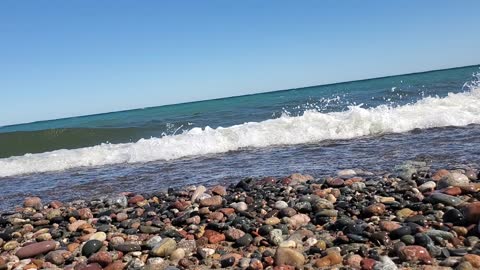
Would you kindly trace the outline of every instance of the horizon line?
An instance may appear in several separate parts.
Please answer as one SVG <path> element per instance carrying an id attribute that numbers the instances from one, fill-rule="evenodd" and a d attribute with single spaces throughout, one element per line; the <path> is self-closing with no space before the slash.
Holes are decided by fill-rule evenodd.
<path id="1" fill-rule="evenodd" d="M 480 62 L 479 64 L 475 64 L 463 66 L 459 66 L 450 68 L 445 68 L 414 72 L 376 77 L 346 81 L 336 82 L 316 85 L 304 86 L 296 87 L 292 88 L 268 91 L 246 94 L 237 95 L 225 97 L 221 97 L 209 99 L 204 99 L 200 100 L 166 104 L 154 106 L 150 106 L 141 108 L 128 109 L 115 111 L 105 112 L 98 113 L 64 117 L 52 119 L 40 120 L 30 122 L 26 122 L 1 126 L 0 125 L 0 129 L 5 128 L 16 126 L 26 125 L 38 123 L 69 119 L 103 115 L 116 113 L 120 113 L 133 111 L 150 109 L 160 107 L 166 107 L 180 105 L 192 104 L 204 102 L 222 100 L 234 98 L 246 97 L 256 95 L 261 95 L 274 93 L 279 92 L 285 92 L 295 90 L 300 90 L 317 87 L 326 86 L 331 86 L 340 84 L 344 84 L 357 82 L 361 82 L 380 79 L 411 75 L 420 74 L 449 70 L 460 69 L 464 68 L 480 66 Z"/>

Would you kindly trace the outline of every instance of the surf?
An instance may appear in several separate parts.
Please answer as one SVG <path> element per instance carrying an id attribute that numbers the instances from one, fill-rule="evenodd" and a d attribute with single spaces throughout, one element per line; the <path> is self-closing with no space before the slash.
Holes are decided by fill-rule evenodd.
<path id="1" fill-rule="evenodd" d="M 162 160 L 172 160 L 180 158 L 223 153 L 248 148 L 257 148 L 320 142 L 326 140 L 341 140 L 392 133 L 402 133 L 417 129 L 452 126 L 465 126 L 471 124 L 480 124 L 480 88 L 476 85 L 470 86 L 471 90 L 460 93 L 451 93 L 444 97 L 426 97 L 414 103 L 395 107 L 387 105 L 382 105 L 372 108 L 363 108 L 362 105 L 350 106 L 345 111 L 322 113 L 315 110 L 306 110 L 301 116 L 290 116 L 285 114 L 278 118 L 257 122 L 248 122 L 228 127 L 211 128 L 207 126 L 202 128 L 197 127 L 179 134 L 143 139 L 129 143 L 104 143 L 94 146 L 75 149 L 65 149 L 0 159 L 0 177 L 70 169 L 80 167 L 99 166 L 123 163 L 135 163 Z"/>

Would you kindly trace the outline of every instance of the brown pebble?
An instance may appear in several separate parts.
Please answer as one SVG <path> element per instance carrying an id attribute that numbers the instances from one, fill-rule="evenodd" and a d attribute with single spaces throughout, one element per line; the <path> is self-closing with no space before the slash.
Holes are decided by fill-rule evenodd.
<path id="1" fill-rule="evenodd" d="M 15 255 L 21 259 L 33 257 L 37 256 L 37 255 L 46 253 L 55 249 L 56 247 L 56 242 L 54 241 L 43 241 L 45 242 L 40 242 L 31 244 L 23 247 L 18 250 Z"/>

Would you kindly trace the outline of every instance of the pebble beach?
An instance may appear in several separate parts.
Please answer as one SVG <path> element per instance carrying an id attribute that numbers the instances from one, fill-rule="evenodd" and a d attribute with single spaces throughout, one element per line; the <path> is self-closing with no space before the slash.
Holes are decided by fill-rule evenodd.
<path id="1" fill-rule="evenodd" d="M 42 201 L 41 197 L 29 197 L 13 211 L 2 213 L 0 220 L 0 269 L 222 269 L 365 269 L 480 269 L 480 246 L 479 237 L 480 203 L 478 193 L 480 182 L 477 168 L 432 169 L 424 162 L 408 162 L 391 170 L 380 174 L 357 169 L 345 169 L 329 177 L 318 178 L 298 173 L 282 178 L 267 177 L 242 179 L 228 186 L 191 186 L 159 192 L 151 191 L 143 194 L 123 193 L 90 200 L 79 200 L 67 202 L 53 201 Z"/>

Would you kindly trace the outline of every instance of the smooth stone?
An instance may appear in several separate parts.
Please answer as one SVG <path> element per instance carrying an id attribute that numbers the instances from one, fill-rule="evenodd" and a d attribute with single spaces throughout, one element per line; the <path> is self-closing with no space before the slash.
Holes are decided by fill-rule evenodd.
<path id="1" fill-rule="evenodd" d="M 198 197 L 206 191 L 206 189 L 203 185 L 199 185 L 196 189 L 192 195 L 191 200 L 193 202 L 195 202 L 198 198 Z"/>
<path id="2" fill-rule="evenodd" d="M 461 211 L 466 219 L 467 222 L 471 224 L 477 224 L 480 220 L 480 202 L 473 202 L 463 207 Z"/>
<path id="3" fill-rule="evenodd" d="M 474 268 L 480 268 L 480 256 L 478 255 L 472 254 L 468 254 L 464 256 L 463 255 L 463 260 L 470 263 Z"/>
<path id="4" fill-rule="evenodd" d="M 31 244 L 21 248 L 15 253 L 16 256 L 21 259 L 27 258 L 34 257 L 41 254 L 44 254 L 55 249 L 56 247 L 56 242 L 54 241 L 43 241 L 45 242 L 40 242 Z"/>
<path id="5" fill-rule="evenodd" d="M 452 233 L 440 230 L 436 230 L 432 229 L 426 232 L 427 235 L 433 238 L 436 237 L 442 238 L 443 239 L 450 240 L 454 238 L 454 235 Z"/>
<path id="6" fill-rule="evenodd" d="M 371 241 L 378 244 L 383 245 L 388 245 L 390 242 L 390 238 L 388 234 L 388 232 L 382 231 L 383 232 L 379 232 L 373 233 L 370 237 Z"/>
<path id="7" fill-rule="evenodd" d="M 435 190 L 436 186 L 437 186 L 436 182 L 432 181 L 428 181 L 422 184 L 423 185 L 418 186 L 418 190 L 420 190 L 422 192 L 431 191 Z"/>
<path id="8" fill-rule="evenodd" d="M 463 174 L 455 172 L 453 172 L 448 175 L 440 180 L 438 183 L 438 188 L 445 188 L 451 186 L 463 186 L 467 185 L 471 182 L 470 181 L 467 176 Z"/>
<path id="9" fill-rule="evenodd" d="M 170 238 L 165 238 L 163 239 L 151 250 L 151 254 L 155 256 L 162 257 L 168 256 L 169 255 L 176 249 L 177 245 L 174 239 Z"/>
<path id="10" fill-rule="evenodd" d="M 287 202 L 283 201 L 277 201 L 274 206 L 274 208 L 280 210 L 288 207 L 288 206 Z"/>
<path id="11" fill-rule="evenodd" d="M 253 239 L 252 235 L 248 234 L 245 234 L 245 235 L 235 241 L 235 244 L 240 247 L 246 246 L 250 245 L 250 244 L 253 240 Z"/>
<path id="12" fill-rule="evenodd" d="M 43 206 L 42 203 L 41 199 L 38 197 L 26 197 L 24 200 L 24 204 L 23 202 L 24 207 L 27 207 L 32 208 L 37 210 L 41 210 Z"/>
<path id="13" fill-rule="evenodd" d="M 222 204 L 222 200 L 223 200 L 221 196 L 216 195 L 209 198 L 202 199 L 200 202 L 200 206 L 203 207 L 221 206 Z"/>
<path id="14" fill-rule="evenodd" d="M 231 227 L 225 232 L 225 236 L 227 240 L 231 241 L 235 241 L 239 239 L 245 235 L 245 231 L 244 233 L 242 230 Z M 266 226 L 268 226 L 267 224 Z M 273 227 L 272 228 L 273 230 Z"/>
<path id="15" fill-rule="evenodd" d="M 433 260 L 428 251 L 424 247 L 420 246 L 416 246 L 412 245 L 413 246 L 407 246 L 402 248 L 399 255 L 400 259 L 409 262 L 421 262 L 427 264 L 431 264 Z"/>
<path id="16" fill-rule="evenodd" d="M 151 234 L 156 234 L 161 232 L 162 230 L 163 229 L 153 226 L 140 226 L 140 230 L 142 233 Z"/>
<path id="17" fill-rule="evenodd" d="M 305 263 L 305 258 L 303 254 L 293 249 L 289 248 L 277 248 L 274 258 L 274 262 L 276 266 L 287 265 L 288 265 L 296 267 L 303 267 Z"/>
<path id="18" fill-rule="evenodd" d="M 105 203 L 110 206 L 114 206 L 123 207 L 121 208 L 127 207 L 128 203 L 128 200 L 126 196 L 124 195 L 119 194 L 117 195 L 108 196 L 105 200 Z"/>
<path id="19" fill-rule="evenodd" d="M 447 205 L 453 206 L 457 206 L 461 204 L 462 202 L 462 200 L 460 198 L 445 194 L 441 193 L 434 193 L 428 198 L 435 203 L 441 203 Z"/>
<path id="20" fill-rule="evenodd" d="M 114 249 L 125 253 L 133 252 L 137 251 L 141 251 L 141 249 L 142 249 L 140 245 L 133 243 L 122 243 L 124 244 L 119 244 L 114 246 Z"/>
<path id="21" fill-rule="evenodd" d="M 451 223 L 455 225 L 461 225 L 465 222 L 465 218 L 462 212 L 459 210 L 455 208 L 453 208 L 448 210 L 444 213 L 443 218 L 444 222 L 449 223 Z"/>
<path id="22" fill-rule="evenodd" d="M 105 232 L 96 232 L 98 233 L 94 233 L 89 239 L 90 240 L 94 240 L 103 241 L 101 242 L 105 241 L 107 236 Z"/>
<path id="23" fill-rule="evenodd" d="M 276 225 L 280 223 L 282 221 L 279 218 L 275 217 L 270 217 L 272 218 L 267 218 L 264 223 L 267 225 Z"/>
<path id="24" fill-rule="evenodd" d="M 403 226 L 391 232 L 390 233 L 390 237 L 393 239 L 398 239 L 404 236 L 404 235 L 408 235 L 412 234 L 412 230 L 411 227 L 407 226 Z"/>
<path id="25" fill-rule="evenodd" d="M 97 240 L 88 240 L 84 245 L 82 249 L 82 255 L 89 257 L 100 249 L 103 245 L 103 244 L 101 241 Z"/>
<path id="26" fill-rule="evenodd" d="M 170 255 L 170 260 L 174 261 L 178 261 L 184 258 L 186 254 L 184 249 L 182 248 L 176 248 Z"/>
<path id="27" fill-rule="evenodd" d="M 415 237 L 411 235 L 405 235 L 403 236 L 399 239 L 407 245 L 413 245 L 415 242 Z"/>
<path id="28" fill-rule="evenodd" d="M 331 251 L 333 252 L 327 252 L 327 255 L 315 261 L 315 267 L 320 267 L 318 268 L 326 267 L 330 267 L 341 263 L 342 261 L 342 257 L 339 252 L 335 252 Z"/>
<path id="29" fill-rule="evenodd" d="M 240 202 L 236 203 L 232 203 L 230 206 L 236 210 L 236 211 L 241 212 L 246 211 L 248 209 L 248 205 L 244 202 Z"/>
<path id="30" fill-rule="evenodd" d="M 270 231 L 269 235 L 269 239 L 272 244 L 276 246 L 278 246 L 284 240 L 283 238 L 283 234 L 281 230 L 279 229 L 275 229 L 271 231 Z"/>
<path id="31" fill-rule="evenodd" d="M 382 203 L 377 203 L 373 204 L 364 209 L 364 213 L 368 215 L 374 215 L 376 216 L 381 215 L 385 212 L 386 208 L 386 206 Z"/>
<path id="32" fill-rule="evenodd" d="M 343 169 L 345 170 L 341 170 L 337 172 L 337 176 L 340 177 L 351 177 L 356 175 L 356 172 L 354 170 L 350 169 Z"/>

